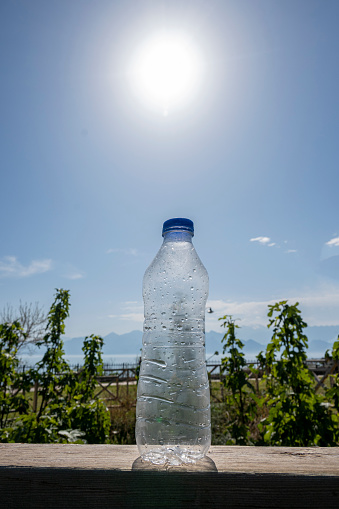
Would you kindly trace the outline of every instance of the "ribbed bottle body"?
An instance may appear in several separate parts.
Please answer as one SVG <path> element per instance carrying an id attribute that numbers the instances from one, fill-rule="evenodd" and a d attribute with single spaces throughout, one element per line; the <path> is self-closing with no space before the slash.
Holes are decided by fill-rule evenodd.
<path id="1" fill-rule="evenodd" d="M 136 438 L 140 453 L 146 459 L 160 464 L 167 462 L 174 464 L 195 461 L 205 455 L 211 442 L 209 384 L 205 360 L 205 310 L 208 293 L 208 275 L 193 246 L 190 234 L 176 234 L 172 232 L 165 236 L 163 244 L 153 262 L 146 271 L 143 282 L 144 309 L 145 313 L 142 358 L 138 387 L 136 433 Z"/>

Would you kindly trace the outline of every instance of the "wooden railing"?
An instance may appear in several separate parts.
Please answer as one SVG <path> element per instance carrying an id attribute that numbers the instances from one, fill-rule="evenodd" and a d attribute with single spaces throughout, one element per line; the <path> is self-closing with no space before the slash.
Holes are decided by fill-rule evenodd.
<path id="1" fill-rule="evenodd" d="M 126 400 L 129 401 L 130 385 L 135 385 L 137 381 L 137 374 L 139 366 L 129 366 L 110 370 L 106 369 L 104 376 L 97 376 L 97 382 L 100 388 L 96 394 L 96 398 L 102 398 L 109 402 L 108 408 L 116 408 L 126 404 Z M 124 395 L 121 397 L 120 389 L 123 384 L 125 391 Z M 135 406 L 135 397 L 134 401 L 130 402 L 130 406 Z M 115 390 L 113 393 L 110 389 L 115 384 Z"/>
<path id="2" fill-rule="evenodd" d="M 0 507 L 6 509 L 97 508 L 101 509 L 128 508 L 227 508 L 339 508 L 339 448 L 292 448 L 221 446 L 212 446 L 206 459 L 195 464 L 172 467 L 168 466 L 160 467 L 142 461 L 135 446 L 93 445 L 80 445 L 0 444 Z"/>
<path id="3" fill-rule="evenodd" d="M 106 400 L 108 408 L 114 409 L 122 406 L 126 406 L 126 401 L 128 401 L 130 406 L 135 406 L 135 391 L 131 394 L 132 400 L 129 400 L 130 390 L 130 386 L 137 384 L 137 374 L 140 366 L 127 364 L 126 365 L 111 367 L 106 366 L 103 375 L 97 377 L 97 381 L 99 389 L 95 397 Z M 313 375 L 315 379 L 315 384 L 314 389 L 316 393 L 324 384 L 327 378 L 337 372 L 339 367 L 338 361 L 323 358 L 319 359 L 306 360 L 306 364 Z M 210 380 L 215 381 L 222 381 L 224 376 L 222 372 L 220 363 L 209 363 L 207 367 Z M 259 371 L 255 376 L 249 368 L 249 364 L 258 367 L 254 361 L 253 363 L 247 363 L 245 370 L 249 380 L 251 380 L 259 391 L 259 381 L 263 373 Z M 33 411 L 36 411 L 38 389 L 38 385 L 36 382 L 33 388 L 33 398 L 32 403 Z M 215 395 L 212 390 L 211 397 L 219 401 L 219 397 Z M 123 386 L 124 394 L 120 393 Z M 332 379 L 330 378 L 330 384 Z"/>

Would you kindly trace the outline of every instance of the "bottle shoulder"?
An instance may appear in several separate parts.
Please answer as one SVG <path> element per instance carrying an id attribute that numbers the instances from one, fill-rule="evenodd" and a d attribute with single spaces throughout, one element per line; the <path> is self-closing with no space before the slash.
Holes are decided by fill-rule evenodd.
<path id="1" fill-rule="evenodd" d="M 195 249 L 194 245 L 190 242 L 167 242 L 162 244 L 157 254 L 145 272 L 144 278 L 152 277 L 158 273 L 170 275 L 179 277 L 183 274 L 190 272 L 192 277 L 195 276 L 208 278 L 207 270 L 200 259 Z"/>

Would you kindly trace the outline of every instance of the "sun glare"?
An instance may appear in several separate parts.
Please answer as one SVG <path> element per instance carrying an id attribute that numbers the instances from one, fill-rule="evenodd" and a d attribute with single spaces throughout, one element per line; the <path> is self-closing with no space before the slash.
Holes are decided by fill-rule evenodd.
<path id="1" fill-rule="evenodd" d="M 160 110 L 166 116 L 171 108 L 181 105 L 192 99 L 201 73 L 201 64 L 197 53 L 186 37 L 177 35 L 160 34 L 146 41 L 136 53 L 132 67 L 131 77 L 133 87 L 143 101 Z"/>

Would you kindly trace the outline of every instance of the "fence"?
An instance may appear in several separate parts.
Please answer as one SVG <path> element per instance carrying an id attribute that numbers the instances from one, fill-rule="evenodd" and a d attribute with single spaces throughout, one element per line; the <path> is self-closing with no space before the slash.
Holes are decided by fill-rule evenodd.
<path id="1" fill-rule="evenodd" d="M 95 396 L 98 400 L 100 398 L 106 401 L 107 407 L 111 410 L 127 406 L 132 407 L 136 405 L 136 395 L 135 386 L 137 382 L 140 364 L 105 365 L 103 375 L 97 377 L 98 390 Z M 331 359 L 322 358 L 320 359 L 311 359 L 306 361 L 307 366 L 314 376 L 315 382 L 315 393 L 322 387 L 325 387 L 325 381 L 330 376 L 330 384 L 332 384 L 332 375 L 338 372 L 339 362 Z M 258 392 L 259 389 L 259 382 L 263 374 L 260 370 L 259 366 L 257 362 L 249 362 L 246 366 L 245 371 L 249 380 L 253 381 Z M 221 363 L 207 363 L 207 370 L 210 381 L 218 382 L 222 382 L 225 377 Z M 39 385 L 36 381 L 33 388 L 33 398 L 32 403 L 33 411 L 36 411 Z M 211 391 L 211 397 L 219 402 L 223 400 L 223 387 L 221 383 L 220 390 L 220 397 Z M 256 369 L 254 375 L 250 367 L 251 365 Z M 74 369 L 79 370 L 79 366 L 75 366 Z"/>
<path id="2" fill-rule="evenodd" d="M 100 397 L 110 402 L 114 402 L 114 404 L 108 404 L 108 408 L 111 409 L 118 408 L 126 405 L 126 400 L 129 401 L 130 406 L 135 406 L 135 390 L 130 403 L 130 385 L 136 385 L 140 364 L 135 365 L 130 365 L 114 368 L 105 368 L 103 376 L 97 376 L 97 382 L 100 389 L 96 394 L 96 398 Z M 125 388 L 125 393 L 123 397 L 121 394 L 121 388 L 122 384 Z M 115 384 L 115 394 L 109 389 Z"/>
<path id="3" fill-rule="evenodd" d="M 108 408 L 114 409 L 125 405 L 126 397 L 130 396 L 130 385 L 136 385 L 140 364 L 135 365 L 125 365 L 113 367 L 104 367 L 104 376 L 96 377 L 101 390 L 95 395 L 102 398 L 115 404 L 108 404 Z M 305 361 L 307 366 L 312 373 L 315 379 L 315 393 L 322 387 L 325 387 L 325 382 L 328 377 L 338 371 L 338 362 L 331 359 L 322 358 L 320 359 L 313 359 Z M 257 362 L 249 363 L 246 366 L 245 371 L 249 380 L 254 381 L 257 391 L 259 391 L 259 382 L 263 374 L 260 370 L 259 366 Z M 220 363 L 207 363 L 208 378 L 212 381 L 221 382 L 225 377 Z M 220 398 L 211 391 L 211 397 L 220 403 Z M 124 397 L 120 397 L 122 384 L 126 388 Z M 130 406 L 135 406 L 135 391 L 133 391 L 134 400 L 129 402 Z M 254 374 L 249 366 L 257 368 Z M 223 388 L 221 384 L 221 401 L 223 398 Z M 115 389 L 114 393 L 110 390 L 115 384 Z M 329 382 L 332 384 L 332 377 Z"/>

